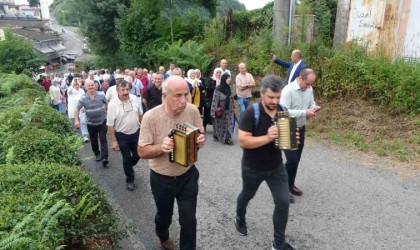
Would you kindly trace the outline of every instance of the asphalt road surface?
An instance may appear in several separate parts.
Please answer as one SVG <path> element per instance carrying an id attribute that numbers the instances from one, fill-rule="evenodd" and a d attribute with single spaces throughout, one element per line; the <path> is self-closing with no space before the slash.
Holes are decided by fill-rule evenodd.
<path id="1" fill-rule="evenodd" d="M 296 202 L 290 206 L 289 220 L 286 233 L 287 240 L 297 249 L 393 249 L 404 249 L 411 250 L 420 249 L 420 175 L 418 171 L 403 167 L 381 159 L 342 149 L 335 146 L 315 142 L 308 139 L 303 154 L 297 177 L 296 185 L 304 191 L 303 197 L 296 197 Z M 211 125 L 206 134 L 207 140 L 206 145 L 199 153 L 199 160 L 196 165 L 200 172 L 197 218 L 197 249 L 271 249 L 273 231 L 272 216 L 274 205 L 267 185 L 263 183 L 248 208 L 247 219 L 249 231 L 249 236 L 241 236 L 235 231 L 234 223 L 236 200 L 242 185 L 240 170 L 240 161 L 243 153 L 235 141 L 235 147 L 212 142 Z M 120 243 L 123 249 L 142 249 L 153 250 L 161 249 L 154 231 L 154 222 L 155 206 L 151 193 L 149 182 L 149 170 L 147 161 L 141 159 L 135 168 L 137 189 L 131 192 L 126 189 L 121 156 L 110 149 L 110 165 L 106 168 L 95 162 L 90 147 L 87 143 L 81 154 L 84 160 L 86 169 L 105 192 L 116 210 L 131 225 L 135 227 L 136 231 Z M 175 209 L 170 235 L 179 250 L 179 229 L 177 209 Z"/>

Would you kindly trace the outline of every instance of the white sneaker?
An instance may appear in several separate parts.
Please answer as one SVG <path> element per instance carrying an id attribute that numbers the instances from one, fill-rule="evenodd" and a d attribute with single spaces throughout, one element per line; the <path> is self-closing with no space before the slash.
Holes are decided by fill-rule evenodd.
<path id="1" fill-rule="evenodd" d="M 88 136 L 84 136 L 83 139 L 86 144 L 87 142 L 88 144 L 89 140 Z"/>

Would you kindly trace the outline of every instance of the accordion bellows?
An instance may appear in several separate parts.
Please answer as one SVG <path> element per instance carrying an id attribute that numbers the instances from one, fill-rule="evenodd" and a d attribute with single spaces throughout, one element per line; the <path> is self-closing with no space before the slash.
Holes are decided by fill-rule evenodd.
<path id="1" fill-rule="evenodd" d="M 278 138 L 275 142 L 276 145 L 279 149 L 284 150 L 296 150 L 298 149 L 298 145 L 296 137 L 296 132 L 297 126 L 296 119 L 295 117 L 291 117 L 287 115 L 287 112 L 279 111 L 274 123 L 275 123 L 278 129 L 278 134 L 279 134 Z"/>
<path id="2" fill-rule="evenodd" d="M 176 124 L 175 128 L 170 132 L 169 137 L 173 139 L 174 143 L 174 147 L 173 151 L 169 155 L 169 161 L 173 162 L 186 167 L 193 165 L 197 160 L 197 150 L 198 150 L 196 141 L 197 141 L 198 132 L 198 128 L 197 128 L 189 123 L 183 123 L 181 124 Z"/>

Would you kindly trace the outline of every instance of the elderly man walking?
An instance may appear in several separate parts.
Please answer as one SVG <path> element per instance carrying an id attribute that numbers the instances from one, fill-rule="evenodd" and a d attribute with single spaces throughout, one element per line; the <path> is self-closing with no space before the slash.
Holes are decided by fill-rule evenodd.
<path id="1" fill-rule="evenodd" d="M 135 174 L 133 168 L 137 163 L 140 158 L 138 157 L 137 149 L 140 127 L 140 123 L 143 112 L 138 98 L 134 95 L 129 93 L 130 83 L 122 79 L 116 86 L 118 97 L 113 99 L 108 105 L 107 120 L 108 131 L 111 141 L 112 149 L 117 152 L 120 151 L 123 159 L 123 167 L 126 178 L 126 183 L 128 191 L 133 191 L 135 188 L 134 179 L 135 181 Z"/>
<path id="2" fill-rule="evenodd" d="M 108 147 L 106 135 L 107 134 L 106 115 L 106 110 L 107 100 L 104 94 L 98 94 L 95 88 L 94 81 L 89 79 L 85 81 L 85 85 L 87 92 L 80 99 L 75 110 L 75 127 L 80 129 L 79 113 L 80 109 L 84 107 L 86 114 L 88 131 L 91 141 L 91 145 L 93 153 L 94 151 L 96 161 L 102 161 L 103 167 L 106 167 L 109 162 L 108 159 Z M 101 151 L 99 149 L 98 136 L 100 141 L 101 147 Z"/>

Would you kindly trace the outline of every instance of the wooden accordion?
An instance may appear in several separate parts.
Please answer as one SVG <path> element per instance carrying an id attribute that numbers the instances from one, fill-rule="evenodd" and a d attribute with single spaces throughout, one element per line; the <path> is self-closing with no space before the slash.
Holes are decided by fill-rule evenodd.
<path id="1" fill-rule="evenodd" d="M 277 112 L 277 116 L 273 121 L 276 126 L 277 126 L 278 130 L 278 139 L 275 140 L 275 144 L 279 149 L 284 150 L 297 150 L 298 148 L 298 143 L 296 137 L 296 131 L 297 127 L 296 118 L 294 117 L 290 117 L 287 112 L 283 111 L 279 111 Z"/>
<path id="2" fill-rule="evenodd" d="M 176 124 L 175 128 L 170 132 L 168 136 L 173 139 L 174 145 L 174 149 L 169 155 L 169 161 L 173 162 L 186 167 L 190 166 L 197 161 L 197 154 L 198 148 L 196 143 L 198 135 L 199 129 L 188 123 L 183 123 L 181 124 Z"/>

